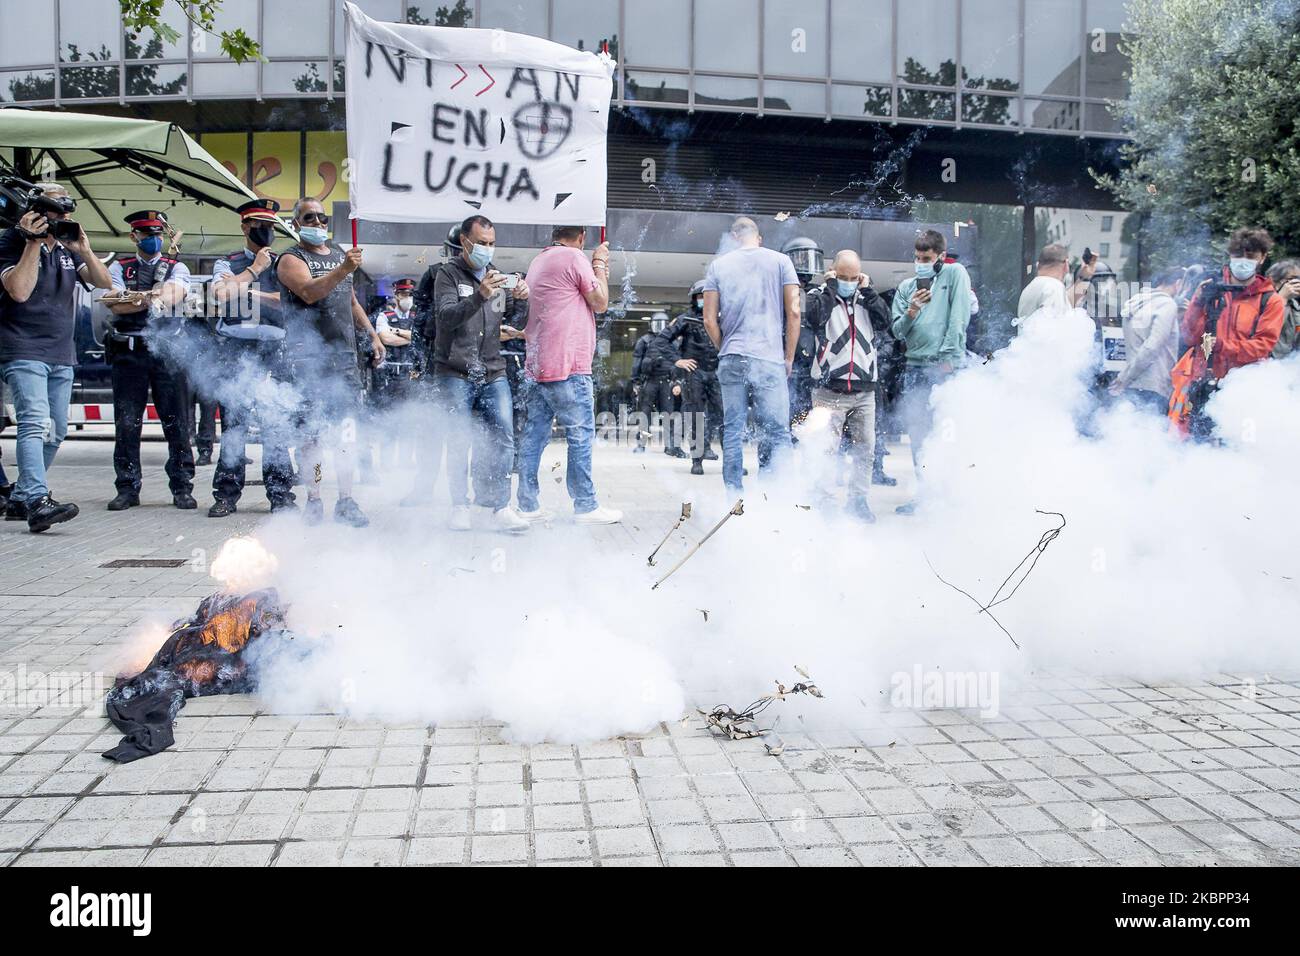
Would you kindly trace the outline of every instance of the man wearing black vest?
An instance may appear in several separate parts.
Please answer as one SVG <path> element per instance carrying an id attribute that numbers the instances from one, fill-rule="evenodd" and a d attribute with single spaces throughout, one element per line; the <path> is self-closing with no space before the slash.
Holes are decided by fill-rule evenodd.
<path id="1" fill-rule="evenodd" d="M 113 263 L 109 269 L 113 292 L 108 296 L 114 318 L 106 335 L 106 357 L 110 363 L 115 425 L 114 462 L 117 494 L 106 508 L 117 512 L 138 505 L 141 482 L 140 445 L 144 415 L 150 392 L 169 447 L 166 471 L 175 507 L 186 510 L 198 507 L 192 493 L 195 465 L 189 438 L 185 408 L 189 390 L 182 371 L 170 367 L 150 337 L 181 334 L 176 313 L 189 291 L 190 273 L 185 265 L 162 254 L 167 218 L 161 210 L 142 210 L 125 217 L 138 250 L 135 257 Z"/>
<path id="2" fill-rule="evenodd" d="M 245 454 L 248 425 L 256 422 L 261 439 L 263 485 L 272 513 L 297 510 L 292 489 L 293 474 L 288 452 L 289 421 L 285 409 L 275 407 L 276 384 L 289 381 L 283 352 L 284 322 L 275 268 L 276 254 L 271 251 L 279 206 L 274 199 L 256 199 L 237 207 L 246 241 L 244 249 L 218 260 L 213 269 L 212 289 L 220 307 L 217 328 L 216 370 L 221 379 L 214 388 L 220 403 L 223 424 L 219 457 L 213 480 L 213 502 L 208 517 L 225 517 L 235 513 L 244 487 L 247 461 Z"/>

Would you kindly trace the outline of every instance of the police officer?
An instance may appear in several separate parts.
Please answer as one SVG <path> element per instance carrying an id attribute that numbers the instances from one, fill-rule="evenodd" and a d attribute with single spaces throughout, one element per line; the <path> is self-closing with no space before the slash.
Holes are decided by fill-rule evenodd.
<path id="1" fill-rule="evenodd" d="M 191 273 L 183 263 L 162 254 L 163 237 L 168 225 L 166 215 L 160 210 L 141 210 L 125 217 L 138 251 L 133 258 L 115 262 L 109 267 L 112 288 L 109 308 L 114 317 L 106 336 L 106 357 L 110 364 L 115 426 L 114 464 L 117 494 L 107 505 L 109 511 L 121 511 L 138 505 L 141 482 L 140 445 L 144 415 L 150 391 L 168 444 L 167 474 L 175 508 L 189 510 L 198 507 L 192 493 L 195 466 L 188 433 L 185 406 L 188 396 L 184 374 L 165 359 L 158 337 L 180 335 L 180 320 L 175 317 L 188 292 Z"/>
<path id="2" fill-rule="evenodd" d="M 703 475 L 702 460 L 715 460 L 719 457 L 709 444 L 720 433 L 723 417 L 721 389 L 717 375 L 718 353 L 703 325 L 704 280 L 699 280 L 691 288 L 688 310 L 677 317 L 660 335 L 681 354 L 674 364 L 684 376 L 683 414 L 690 425 L 691 433 L 688 440 L 692 459 L 691 474 Z"/>
<path id="3" fill-rule="evenodd" d="M 805 418 L 812 407 L 812 392 L 813 386 L 812 367 L 815 349 L 815 334 L 805 314 L 802 319 L 790 382 L 790 409 L 792 426 Z M 814 240 L 805 237 L 799 237 L 786 242 L 780 250 L 791 258 L 804 293 L 820 285 L 823 280 L 824 264 L 824 253 Z"/>
<path id="4" fill-rule="evenodd" d="M 420 357 L 417 347 L 413 344 L 414 330 L 418 317 L 414 305 L 415 282 L 407 277 L 397 281 L 393 287 L 393 302 L 376 311 L 371 318 L 375 331 L 387 349 L 385 360 L 373 370 L 373 385 L 371 397 L 371 406 L 376 415 L 382 415 L 400 406 L 414 395 L 414 377 Z M 378 436 L 381 462 L 385 443 L 382 431 Z M 380 429 L 394 429 L 398 423 L 389 421 L 379 425 Z M 390 430 L 388 437 L 393 438 L 392 445 L 398 445 Z"/>
<path id="5" fill-rule="evenodd" d="M 247 429 L 256 423 L 262 447 L 262 471 L 264 488 L 272 513 L 297 510 L 292 491 L 293 474 L 288 452 L 288 423 L 283 412 L 258 408 L 254 388 L 265 382 L 284 382 L 288 380 L 283 351 L 284 321 L 275 269 L 276 254 L 271 251 L 280 205 L 273 199 L 256 199 L 237 207 L 246 241 L 244 249 L 219 259 L 213 269 L 212 289 L 220 309 L 216 327 L 218 386 L 223 424 L 218 463 L 213 478 L 213 503 L 207 515 L 216 519 L 234 514 L 245 483 Z"/>
<path id="6" fill-rule="evenodd" d="M 674 413 L 682 392 L 679 370 L 676 363 L 680 357 L 676 345 L 661 336 L 666 327 L 666 317 L 658 316 L 651 320 L 650 331 L 643 335 L 634 346 L 633 363 L 633 378 L 638 384 L 638 409 L 646 430 L 638 430 L 636 453 L 644 453 L 654 413 L 658 412 L 663 423 L 665 447 L 665 454 L 678 458 L 686 458 L 686 454 L 680 447 L 680 437 L 677 433 L 677 419 Z"/>

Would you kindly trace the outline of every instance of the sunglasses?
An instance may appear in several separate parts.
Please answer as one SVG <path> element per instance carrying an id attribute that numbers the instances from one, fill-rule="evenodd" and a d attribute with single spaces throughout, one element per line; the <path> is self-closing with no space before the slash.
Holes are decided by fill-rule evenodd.
<path id="1" fill-rule="evenodd" d="M 299 220 L 303 225 L 311 225 L 315 224 L 324 227 L 329 225 L 329 216 L 323 213 L 308 212 L 300 215 Z"/>

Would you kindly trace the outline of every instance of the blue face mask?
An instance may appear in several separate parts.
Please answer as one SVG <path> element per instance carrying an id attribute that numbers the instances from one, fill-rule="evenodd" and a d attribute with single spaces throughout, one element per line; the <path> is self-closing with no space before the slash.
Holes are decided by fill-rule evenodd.
<path id="1" fill-rule="evenodd" d="M 836 278 L 836 284 L 838 293 L 841 298 L 846 299 L 852 298 L 858 289 L 858 282 L 855 280 L 845 280 Z"/>
<path id="2" fill-rule="evenodd" d="M 1229 269 L 1234 278 L 1242 282 L 1248 281 L 1257 273 L 1258 265 L 1254 259 L 1230 257 Z"/>
<path id="3" fill-rule="evenodd" d="M 469 254 L 469 260 L 476 269 L 485 269 L 491 262 L 493 254 L 493 248 L 482 244 L 474 244 Z"/>
<path id="4" fill-rule="evenodd" d="M 915 265 L 915 273 L 918 278 L 932 278 L 935 274 L 934 263 L 925 263 L 917 262 Z"/>
<path id="5" fill-rule="evenodd" d="M 139 250 L 143 255 L 151 257 L 161 252 L 162 248 L 162 238 L 159 236 L 147 236 L 138 241 L 137 246 Z"/>
<path id="6" fill-rule="evenodd" d="M 318 246 L 327 244 L 329 237 L 329 233 L 326 228 L 317 226 L 301 226 L 299 229 L 299 235 L 304 244 Z"/>

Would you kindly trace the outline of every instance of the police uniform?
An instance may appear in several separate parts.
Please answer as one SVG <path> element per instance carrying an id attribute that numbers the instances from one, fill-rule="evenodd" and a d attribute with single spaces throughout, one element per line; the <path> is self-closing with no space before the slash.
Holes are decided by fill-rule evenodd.
<path id="1" fill-rule="evenodd" d="M 712 440 L 720 435 L 723 418 L 722 394 L 717 372 L 719 363 L 717 350 L 704 327 L 702 313 L 695 306 L 697 296 L 703 296 L 703 281 L 693 285 L 691 292 L 692 308 L 679 316 L 660 334 L 669 341 L 676 344 L 680 351 L 681 358 L 695 360 L 697 368 L 693 371 L 685 373 L 683 392 L 683 411 L 687 422 L 691 423 L 691 433 L 688 437 L 692 457 L 697 462 L 717 456 L 710 448 Z M 694 430 L 703 421 L 704 435 L 697 434 Z"/>
<path id="2" fill-rule="evenodd" d="M 284 352 L 284 317 L 279 301 L 262 297 L 282 292 L 276 273 L 276 254 L 272 253 L 270 263 L 246 285 L 249 292 L 228 303 L 216 323 L 217 352 L 222 381 L 234 386 L 226 390 L 218 388 L 223 422 L 221 448 L 213 480 L 214 505 L 209 511 L 209 517 L 223 517 L 234 512 L 245 483 L 247 431 L 250 425 L 257 425 L 262 450 L 262 473 L 265 493 L 273 511 L 293 505 L 293 473 L 288 451 L 289 424 L 285 415 L 259 414 L 255 395 L 249 393 L 250 377 L 281 382 L 288 381 Z M 258 237 L 266 242 L 250 240 L 246 247 L 217 261 L 213 270 L 214 280 L 251 272 L 258 250 L 274 241 L 273 231 Z M 237 209 L 243 223 L 272 230 L 278 222 L 279 204 L 270 198 L 247 201 Z"/>
<path id="3" fill-rule="evenodd" d="M 405 400 L 412 395 L 412 379 L 417 370 L 418 350 L 414 345 L 400 346 L 386 346 L 386 358 L 374 371 L 374 407 L 380 411 L 389 409 Z M 378 311 L 371 317 L 376 333 L 400 331 L 414 331 L 417 319 L 417 313 L 414 307 L 405 313 L 395 308 L 385 308 Z M 394 284 L 395 296 L 413 296 L 415 285 L 411 279 L 403 279 Z"/>
<path id="4" fill-rule="evenodd" d="M 165 358 L 169 341 L 162 337 L 181 335 L 180 320 L 163 314 L 154 303 L 131 313 L 113 314 L 106 338 L 106 358 L 110 364 L 115 426 L 114 462 L 117 496 L 110 504 L 110 511 L 136 506 L 141 485 L 140 444 L 145 411 L 150 392 L 169 447 L 166 473 L 176 507 L 193 508 L 194 459 L 190 445 L 186 414 L 187 386 L 183 372 Z M 145 291 L 174 282 L 188 289 L 190 276 L 187 266 L 158 252 L 147 258 L 142 254 L 112 263 L 109 270 L 114 290 Z M 148 234 L 147 239 L 161 239 L 167 224 L 164 212 L 144 209 L 124 218 L 131 228 Z"/>

